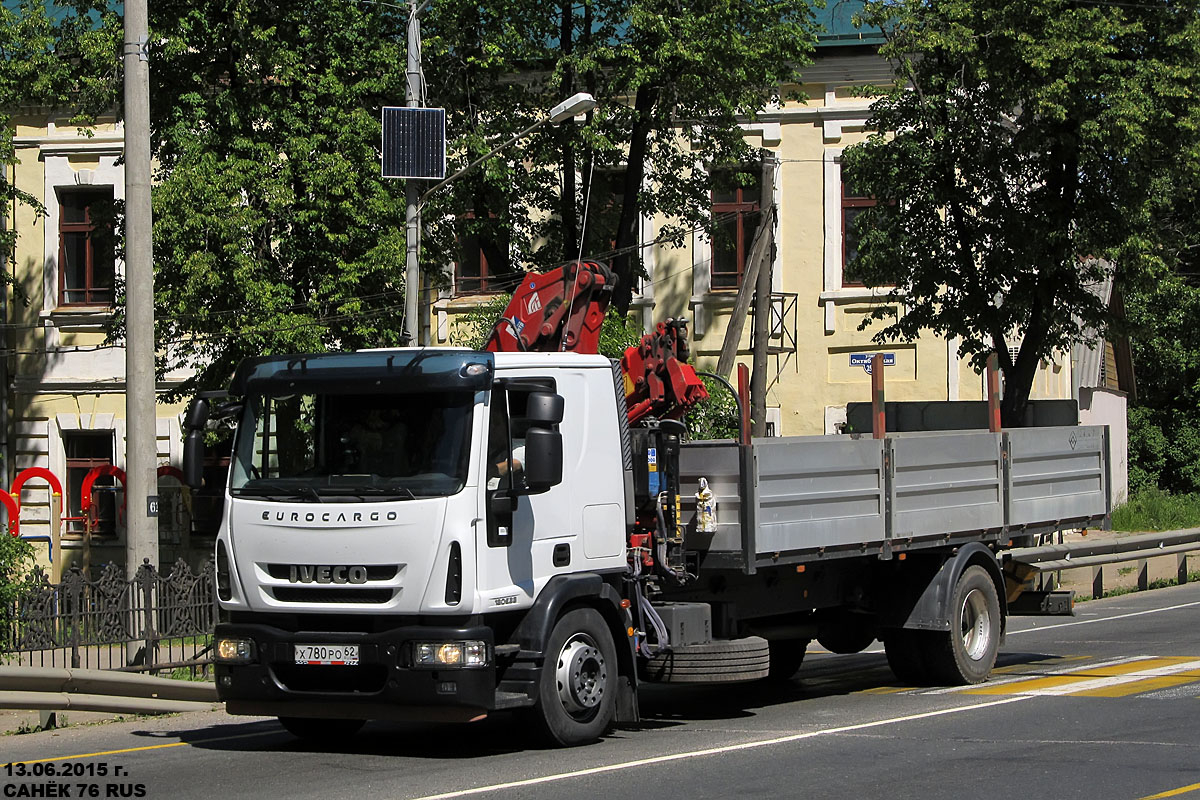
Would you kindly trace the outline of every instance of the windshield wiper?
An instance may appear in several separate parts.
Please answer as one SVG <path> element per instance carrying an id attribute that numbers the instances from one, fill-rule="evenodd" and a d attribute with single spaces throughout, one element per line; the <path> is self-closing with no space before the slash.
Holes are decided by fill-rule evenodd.
<path id="1" fill-rule="evenodd" d="M 376 497 L 380 496 L 397 495 L 402 496 L 407 495 L 407 499 L 416 500 L 417 496 L 408 488 L 403 486 L 378 486 L 344 485 L 343 486 L 321 487 L 313 490 L 319 494 L 334 497 L 340 496 L 355 497 L 361 500 L 369 496 Z"/>
<path id="2" fill-rule="evenodd" d="M 247 484 L 232 491 L 242 494 L 261 496 L 282 495 L 290 497 L 296 497 L 311 496 L 319 502 L 325 502 L 325 500 L 313 486 L 307 483 L 290 485 L 259 480 L 255 480 L 251 484 Z"/>

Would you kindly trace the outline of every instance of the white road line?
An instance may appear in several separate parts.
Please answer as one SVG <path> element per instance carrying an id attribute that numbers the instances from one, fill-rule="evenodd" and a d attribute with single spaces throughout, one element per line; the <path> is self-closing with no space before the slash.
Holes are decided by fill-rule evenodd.
<path id="1" fill-rule="evenodd" d="M 766 740 L 747 742 L 699 750 L 670 754 L 509 782 L 477 787 L 421 797 L 413 800 L 442 800 L 549 783 L 600 774 L 622 771 L 656 764 L 774 746 L 802 740 L 863 730 L 872 728 L 995 707 L 1032 698 L 1025 695 L 1017 695 L 999 700 L 947 709 L 789 735 Z"/>
<path id="2" fill-rule="evenodd" d="M 1028 696 L 1061 696 L 1096 690 L 1118 685 L 1200 669 L 1200 659 L 1181 663 L 1137 671 L 1120 675 L 1100 677 L 1059 686 L 1023 691 L 1017 690 L 1017 694 Z"/>
<path id="3" fill-rule="evenodd" d="M 1044 626 L 1014 631 L 1010 630 L 1006 632 L 1007 637 L 1025 633 L 1046 631 L 1060 628 L 1104 622 L 1181 609 L 1200 606 L 1200 601 L 1177 605 L 1106 617 Z"/>

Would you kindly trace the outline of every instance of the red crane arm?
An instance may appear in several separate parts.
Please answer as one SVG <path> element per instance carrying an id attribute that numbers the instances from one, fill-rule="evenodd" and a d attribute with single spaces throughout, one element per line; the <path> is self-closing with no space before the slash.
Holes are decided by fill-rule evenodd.
<path id="1" fill-rule="evenodd" d="M 598 353 L 600 329 L 617 279 L 607 265 L 591 261 L 573 261 L 542 274 L 529 273 L 524 279 L 492 331 L 484 349 L 492 352 L 561 351 Z M 679 418 L 692 406 L 708 396 L 703 383 L 686 361 L 689 355 L 686 319 L 672 319 L 657 325 L 654 332 L 643 336 L 639 345 L 627 349 L 621 361 L 624 378 L 629 421 L 635 423 L 646 417 Z"/>

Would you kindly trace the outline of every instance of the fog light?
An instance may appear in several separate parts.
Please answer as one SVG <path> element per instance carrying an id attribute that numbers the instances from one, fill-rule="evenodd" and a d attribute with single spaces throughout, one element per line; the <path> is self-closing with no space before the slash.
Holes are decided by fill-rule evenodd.
<path id="1" fill-rule="evenodd" d="M 463 641 L 461 642 L 418 642 L 413 645 L 414 666 L 438 668 L 447 667 L 472 667 L 485 666 L 488 662 L 486 641 Z"/>
<path id="2" fill-rule="evenodd" d="M 221 638 L 216 641 L 216 655 L 218 660 L 224 662 L 248 662 L 253 660 L 255 656 L 254 640 L 239 638 Z"/>

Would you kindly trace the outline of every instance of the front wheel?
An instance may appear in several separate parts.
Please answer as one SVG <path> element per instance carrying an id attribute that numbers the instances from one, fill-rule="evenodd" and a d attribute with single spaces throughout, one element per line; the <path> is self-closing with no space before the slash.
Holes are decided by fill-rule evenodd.
<path id="1" fill-rule="evenodd" d="M 618 680 L 616 652 L 612 636 L 600 613 L 590 608 L 578 608 L 563 615 L 554 626 L 546 650 L 535 711 L 541 732 L 550 743 L 561 746 L 574 746 L 594 741 L 607 732 L 613 724 Z"/>
<path id="2" fill-rule="evenodd" d="M 941 682 L 952 685 L 976 684 L 987 680 L 994 665 L 999 647 L 1001 624 L 1000 604 L 996 586 L 984 567 L 972 566 L 964 570 L 954 587 L 950 612 L 950 630 L 946 633 L 929 633 L 922 654 L 922 660 L 931 674 Z"/>

